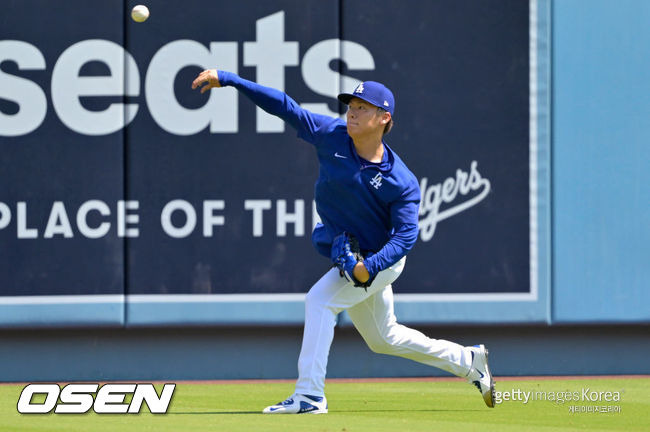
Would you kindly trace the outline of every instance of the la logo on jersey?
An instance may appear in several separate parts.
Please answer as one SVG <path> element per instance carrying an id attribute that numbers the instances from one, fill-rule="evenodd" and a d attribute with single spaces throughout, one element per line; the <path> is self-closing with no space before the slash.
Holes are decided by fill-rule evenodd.
<path id="1" fill-rule="evenodd" d="M 369 183 L 376 189 L 380 189 L 378 188 L 382 185 L 382 181 L 383 179 L 381 173 L 377 173 L 374 178 L 371 179 Z"/>
<path id="2" fill-rule="evenodd" d="M 363 93 L 364 89 L 363 83 L 362 83 L 358 85 L 358 86 L 354 91 L 354 93 L 359 93 L 359 94 Z"/>

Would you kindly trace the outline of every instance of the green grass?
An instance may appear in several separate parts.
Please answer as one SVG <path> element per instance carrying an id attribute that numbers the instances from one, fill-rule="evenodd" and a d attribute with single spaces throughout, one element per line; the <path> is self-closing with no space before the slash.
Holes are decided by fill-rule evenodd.
<path id="1" fill-rule="evenodd" d="M 476 389 L 461 381 L 369 383 L 328 383 L 326 388 L 330 413 L 326 415 L 264 415 L 260 413 L 264 406 L 280 401 L 292 393 L 293 383 L 235 384 L 178 384 L 168 415 L 153 415 L 147 412 L 137 415 L 92 414 L 76 415 L 20 415 L 15 411 L 22 385 L 0 385 L 0 431 L 48 431 L 55 432 L 94 431 L 128 432 L 143 431 L 306 431 L 315 432 L 326 431 L 345 432 L 368 431 L 412 432 L 421 431 L 571 431 L 578 430 L 601 431 L 650 431 L 650 378 L 627 379 L 497 381 L 498 391 L 516 390 L 551 393 L 570 392 L 583 390 L 620 392 L 620 402 L 595 402 L 585 401 L 560 403 L 546 400 L 530 401 L 526 404 L 519 401 L 505 401 L 493 409 L 486 408 Z M 612 405 L 620 407 L 620 413 L 570 413 L 571 405 L 586 406 Z"/>

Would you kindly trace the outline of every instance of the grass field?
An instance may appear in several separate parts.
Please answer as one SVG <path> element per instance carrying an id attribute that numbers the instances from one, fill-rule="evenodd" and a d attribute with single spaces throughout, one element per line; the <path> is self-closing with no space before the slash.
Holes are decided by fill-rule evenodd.
<path id="1" fill-rule="evenodd" d="M 547 432 L 583 430 L 596 431 L 650 431 L 650 378 L 603 379 L 497 380 L 497 391 L 515 391 L 514 397 L 524 399 L 526 392 L 531 392 L 527 403 L 517 400 L 504 401 L 494 409 L 486 408 L 477 390 L 460 380 L 405 382 L 328 382 L 326 389 L 330 413 L 325 415 L 262 415 L 261 410 L 267 405 L 280 401 L 293 392 L 293 382 L 235 383 L 178 383 L 168 414 L 152 416 L 144 406 L 140 415 L 91 414 L 73 415 L 42 414 L 22 415 L 17 413 L 16 406 L 23 385 L 0 385 L 0 431 L 49 431 L 53 432 L 94 431 L 128 432 L 143 431 L 314 431 L 352 432 L 363 431 L 383 432 L 448 431 L 543 431 Z M 571 391 L 571 397 L 582 398 L 583 389 L 587 389 L 589 399 L 597 392 L 620 393 L 620 401 L 603 401 L 580 400 L 561 403 L 548 400 Z M 620 412 L 589 412 L 589 407 L 603 408 Z M 570 412 L 576 405 L 580 411 L 584 408 L 588 412 Z"/>

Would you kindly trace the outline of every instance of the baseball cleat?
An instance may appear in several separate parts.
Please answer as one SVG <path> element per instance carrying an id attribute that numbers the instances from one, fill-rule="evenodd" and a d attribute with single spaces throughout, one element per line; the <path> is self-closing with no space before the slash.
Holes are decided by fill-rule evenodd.
<path id="1" fill-rule="evenodd" d="M 263 410 L 263 414 L 301 414 L 305 413 L 314 414 L 323 414 L 328 412 L 328 407 L 326 397 L 298 394 L 294 394 L 284 401 L 274 405 L 267 407 Z"/>
<path id="2" fill-rule="evenodd" d="M 494 401 L 495 383 L 492 375 L 489 369 L 488 362 L 488 351 L 483 344 L 470 347 L 469 348 L 472 354 L 472 363 L 470 371 L 467 376 L 468 381 L 477 387 L 481 393 L 484 401 L 487 406 L 494 409 Z"/>

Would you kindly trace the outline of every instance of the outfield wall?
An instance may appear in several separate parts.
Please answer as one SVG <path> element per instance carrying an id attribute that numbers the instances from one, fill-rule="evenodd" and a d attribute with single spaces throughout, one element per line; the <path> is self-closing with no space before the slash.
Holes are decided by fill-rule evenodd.
<path id="1" fill-rule="evenodd" d="M 319 170 L 313 148 L 281 121 L 260 110 L 233 89 L 221 89 L 202 96 L 189 85 L 202 68 L 218 67 L 285 91 L 306 109 L 333 116 L 342 115 L 336 95 L 370 79 L 386 82 L 397 95 L 396 128 L 386 139 L 413 170 L 421 184 L 420 238 L 395 289 L 400 314 L 406 322 L 543 323 L 550 322 L 549 30 L 548 1 L 503 0 L 496 6 L 468 0 L 453 3 L 393 2 L 380 11 L 372 2 L 309 1 L 239 2 L 205 10 L 203 2 L 150 1 L 151 19 L 139 25 L 127 18 L 132 2 L 97 1 L 95 12 L 82 21 L 76 19 L 82 0 L 56 4 L 34 0 L 10 2 L 2 45 L 2 151 L 6 156 L 0 193 L 0 234 L 6 260 L 0 261 L 0 322 L 9 327 L 109 325 L 125 327 L 163 325 L 301 324 L 304 293 L 331 265 L 311 247 L 310 232 L 319 217 L 313 204 L 313 185 Z M 41 12 L 26 25 L 29 9 Z M 383 32 L 395 36 L 377 38 Z"/>
<path id="2" fill-rule="evenodd" d="M 648 56 L 650 5 L 642 0 L 505 1 L 489 5 L 471 0 L 456 2 L 389 2 L 380 11 L 370 2 L 250 2 L 222 5 L 213 14 L 192 2 L 149 1 L 152 17 L 144 24 L 131 23 L 126 13 L 135 2 L 97 1 L 92 15 L 82 15 L 81 2 L 6 1 L 0 33 L 0 344 L 3 381 L 28 380 L 37 367 L 30 359 L 49 346 L 52 368 L 79 377 L 126 378 L 109 362 L 142 345 L 137 358 L 165 355 L 155 339 L 170 334 L 170 345 L 190 353 L 177 359 L 196 364 L 190 378 L 291 377 L 285 368 L 249 368 L 245 376 L 227 372 L 242 361 L 233 347 L 273 365 L 289 356 L 303 317 L 303 295 L 329 264 L 312 249 L 308 234 L 318 218 L 312 203 L 317 166 L 312 147 L 229 88 L 201 97 L 188 84 L 202 68 L 219 67 L 286 91 L 307 109 L 339 116 L 336 94 L 370 78 L 384 82 L 396 92 L 396 126 L 387 139 L 420 179 L 423 192 L 419 240 L 395 289 L 396 313 L 402 322 L 422 326 L 435 338 L 440 325 L 446 338 L 475 343 L 474 334 L 490 341 L 489 332 L 511 332 L 509 337 L 491 339 L 502 353 L 500 375 L 534 374 L 517 359 L 520 345 L 535 359 L 555 358 L 574 348 L 575 359 L 599 358 L 574 367 L 538 360 L 531 363 L 541 373 L 649 373 L 634 355 L 622 366 L 598 346 L 612 344 L 616 333 L 643 358 L 650 313 L 650 234 L 649 143 Z M 358 370 L 334 361 L 331 365 L 333 376 L 418 375 L 421 368 L 380 357 L 377 368 Z M 346 353 L 361 356 L 349 319 L 342 313 L 339 322 Z M 74 363 L 72 353 L 102 356 L 113 351 L 95 367 Z M 265 349 L 258 339 L 273 332 L 283 353 Z M 209 362 L 221 353 L 224 364 L 208 374 Z M 169 370 L 150 363 L 152 378 Z M 146 370 L 143 364 L 127 373 L 131 378 Z M 57 355 L 56 341 L 66 341 Z"/>
<path id="3" fill-rule="evenodd" d="M 300 326 L 255 328 L 232 327 L 105 329 L 16 330 L 0 334 L 0 349 L 3 354 L 0 381 L 52 381 L 145 380 L 266 379 L 295 379 L 302 332 Z M 496 376 L 536 375 L 575 375 L 650 374 L 650 335 L 646 327 L 637 325 L 597 326 L 475 326 L 415 326 L 432 337 L 453 340 L 466 345 L 484 342 L 490 351 L 490 367 Z M 336 328 L 328 365 L 328 378 L 449 376 L 447 372 L 405 359 L 372 353 L 353 327 Z M 624 359 L 611 353 L 625 353 Z"/>
<path id="4" fill-rule="evenodd" d="M 554 1 L 553 14 L 553 202 L 553 287 L 552 316 L 554 322 L 569 323 L 592 322 L 648 322 L 650 317 L 650 172 L 650 101 L 646 96 L 650 87 L 647 78 L 650 71 L 650 58 L 645 49 L 650 41 L 650 3 L 642 0 L 606 1 Z"/>

